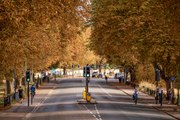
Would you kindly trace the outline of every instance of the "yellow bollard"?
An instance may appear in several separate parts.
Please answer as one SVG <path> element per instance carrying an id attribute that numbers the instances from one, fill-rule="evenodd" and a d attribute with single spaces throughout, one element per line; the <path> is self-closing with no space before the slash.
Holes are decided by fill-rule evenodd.
<path id="1" fill-rule="evenodd" d="M 83 99 L 86 100 L 86 91 L 83 91 Z"/>
<path id="2" fill-rule="evenodd" d="M 88 93 L 87 96 L 87 101 L 90 102 L 91 100 L 91 93 Z"/>

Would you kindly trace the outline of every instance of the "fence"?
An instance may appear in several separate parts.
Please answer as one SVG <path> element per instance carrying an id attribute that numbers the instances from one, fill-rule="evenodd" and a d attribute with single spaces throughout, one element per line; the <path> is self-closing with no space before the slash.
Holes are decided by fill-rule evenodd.
<path id="1" fill-rule="evenodd" d="M 0 100 L 0 106 L 2 107 L 3 106 L 4 107 L 9 106 L 15 101 L 19 101 L 19 95 L 18 94 L 20 93 L 16 92 L 15 93 L 8 95 L 4 97 L 1 97 Z"/>

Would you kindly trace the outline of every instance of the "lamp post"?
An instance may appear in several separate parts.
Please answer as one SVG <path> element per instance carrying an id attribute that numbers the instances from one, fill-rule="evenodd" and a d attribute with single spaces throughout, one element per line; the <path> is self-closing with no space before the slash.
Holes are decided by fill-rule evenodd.
<path id="1" fill-rule="evenodd" d="M 172 88 L 171 93 L 172 91 L 172 98 L 171 102 L 174 103 L 175 93 L 174 92 L 174 88 L 175 84 L 174 86 L 175 82 L 175 77 L 173 76 L 171 77 L 171 81 L 172 85 L 171 83 Z"/>
<path id="2" fill-rule="evenodd" d="M 180 89 L 178 84 L 178 88 L 177 99 L 177 106 L 179 106 L 180 104 L 180 96 L 179 89 Z"/>
<path id="3" fill-rule="evenodd" d="M 179 91 L 180 87 L 180 63 L 177 67 L 177 73 L 176 84 L 178 89 L 177 94 L 177 106 L 179 106 L 180 104 L 180 95 Z"/>
<path id="4" fill-rule="evenodd" d="M 158 83 L 160 80 L 160 70 L 156 68 L 155 71 L 155 75 L 156 87 L 157 91 L 156 89 L 156 95 L 155 100 L 156 98 L 156 105 L 158 102 L 158 97 L 159 99 L 158 92 Z"/>

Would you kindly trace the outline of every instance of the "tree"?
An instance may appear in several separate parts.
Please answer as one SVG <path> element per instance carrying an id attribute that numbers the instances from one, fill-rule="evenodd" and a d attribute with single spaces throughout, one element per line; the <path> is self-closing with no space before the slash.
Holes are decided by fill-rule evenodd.
<path id="1" fill-rule="evenodd" d="M 179 48 L 179 36 L 177 35 L 179 26 L 178 23 L 179 19 L 178 12 L 179 1 L 175 0 L 159 0 L 155 1 L 151 0 L 142 0 L 138 1 L 128 0 L 101 0 L 97 1 L 93 0 L 92 3 L 92 10 L 91 8 L 92 15 L 90 21 L 92 28 L 92 33 L 90 47 L 98 54 L 106 57 L 109 61 L 118 65 L 120 64 L 124 66 L 127 66 L 133 70 L 130 71 L 136 71 L 138 66 L 142 65 L 151 64 L 158 67 L 161 71 L 161 76 L 167 84 L 167 89 L 169 89 L 170 81 L 170 76 L 175 73 L 176 69 L 173 69 L 175 65 L 179 64 L 177 61 L 180 52 L 178 48 Z M 99 43 L 99 47 L 95 46 Z"/>
<path id="2" fill-rule="evenodd" d="M 71 55 L 69 51 L 70 49 L 70 44 L 77 36 L 78 29 L 81 24 L 83 18 L 79 15 L 84 10 L 78 10 L 78 6 L 86 6 L 86 1 L 79 1 L 63 0 L 59 1 L 55 0 L 47 1 L 49 0 L 41 0 L 37 1 L 33 0 L 20 0 L 16 1 L 8 0 L 2 0 L 0 3 L 0 11 L 1 9 L 0 18 L 0 59 L 3 61 L 0 65 L 1 71 L 0 69 L 0 74 L 8 79 L 12 79 L 8 77 L 11 76 L 11 71 L 16 68 L 17 70 L 17 74 L 23 75 L 24 71 L 24 62 L 27 61 L 27 67 L 34 70 L 32 71 L 37 71 L 48 68 L 51 64 L 59 60 L 66 61 L 70 58 L 66 59 L 66 58 Z"/>

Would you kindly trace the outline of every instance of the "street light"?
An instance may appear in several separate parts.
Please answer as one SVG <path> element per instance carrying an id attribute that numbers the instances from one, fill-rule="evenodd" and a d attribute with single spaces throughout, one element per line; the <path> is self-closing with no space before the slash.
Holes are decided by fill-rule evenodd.
<path id="1" fill-rule="evenodd" d="M 178 89 L 177 98 L 177 106 L 180 106 L 180 95 L 179 91 L 180 87 L 179 88 L 180 85 L 178 85 Z"/>
<path id="2" fill-rule="evenodd" d="M 156 100 L 156 105 L 158 102 L 158 96 L 159 98 L 158 93 L 158 83 L 160 80 L 160 70 L 156 68 L 155 71 L 155 75 L 156 87 L 157 91 L 156 92 L 156 98 L 155 96 Z"/>
<path id="3" fill-rule="evenodd" d="M 31 74 L 30 75 L 30 70 L 27 70 L 26 73 L 26 80 L 28 84 L 28 89 L 27 87 L 28 91 L 27 89 L 28 95 L 28 107 L 29 105 L 29 85 Z"/>

